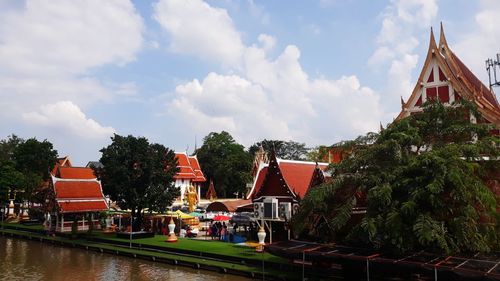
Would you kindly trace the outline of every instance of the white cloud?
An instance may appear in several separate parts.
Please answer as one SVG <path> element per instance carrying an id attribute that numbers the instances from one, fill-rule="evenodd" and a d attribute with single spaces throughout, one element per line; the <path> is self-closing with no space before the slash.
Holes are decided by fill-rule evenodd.
<path id="1" fill-rule="evenodd" d="M 227 130 L 239 141 L 247 145 L 264 138 L 293 139 L 311 144 L 329 144 L 348 137 L 353 137 L 371 130 L 376 130 L 383 114 L 380 108 L 379 95 L 367 87 L 362 87 L 357 76 L 344 76 L 336 80 L 328 79 L 323 77 L 315 78 L 310 77 L 301 66 L 299 47 L 290 44 L 274 59 L 268 57 L 268 50 L 274 47 L 276 38 L 261 33 L 257 39 L 260 45 L 243 46 L 236 57 L 241 58 L 242 62 L 234 62 L 230 68 L 231 75 L 209 73 L 201 82 L 197 79 L 178 85 L 173 93 L 175 97 L 168 105 L 169 114 L 192 133 L 204 135 L 212 131 Z M 196 26 L 210 26 L 209 22 L 204 22 L 206 17 L 191 18 L 188 14 L 176 14 L 180 18 L 190 18 Z M 234 29 L 231 20 L 227 20 L 225 28 L 219 26 L 220 30 Z M 204 49 L 198 49 L 194 55 L 200 57 L 208 51 Z M 180 27 L 174 33 L 188 33 L 189 27 L 185 30 Z M 175 45 L 176 35 L 170 34 Z M 231 60 L 221 59 L 223 63 Z M 227 15 L 226 10 L 220 13 Z M 239 41 L 239 33 L 235 38 Z"/>
<path id="2" fill-rule="evenodd" d="M 480 10 L 474 15 L 475 23 L 469 31 L 464 33 L 456 43 L 450 46 L 454 51 L 464 62 L 483 82 L 487 83 L 488 79 L 487 77 L 484 63 L 487 58 L 493 58 L 498 53 L 500 53 L 500 37 L 496 35 L 500 34 L 500 5 L 498 5 L 498 1 L 492 0 L 488 1 L 481 1 Z"/>
<path id="3" fill-rule="evenodd" d="M 56 0 L 47 2 L 43 1 L 26 0 L 22 5 L 0 10 L 0 115 L 3 122 L 29 120 L 38 120 L 38 125 L 49 126 L 52 122 L 42 122 L 43 118 L 55 117 L 48 111 L 58 109 L 64 105 L 72 114 L 74 123 L 83 125 L 95 136 L 102 136 L 111 130 L 99 126 L 96 122 L 90 119 L 83 122 L 81 108 L 100 102 L 110 102 L 116 93 L 91 74 L 94 69 L 104 65 L 122 65 L 135 60 L 135 55 L 142 49 L 144 24 L 142 19 L 131 2 L 118 0 L 102 1 L 97 0 L 79 1 Z M 48 106 L 43 108 L 44 112 L 38 112 L 40 104 L 60 106 L 55 108 Z M 124 87 L 120 90 L 130 93 L 134 89 Z M 59 104 L 60 100 L 67 100 L 67 103 Z M 76 133 L 80 133 L 72 129 L 67 130 Z"/>
<path id="4" fill-rule="evenodd" d="M 26 113 L 22 115 L 24 121 L 33 125 L 44 126 L 55 130 L 58 135 L 75 135 L 87 139 L 97 139 L 111 136 L 116 131 L 111 127 L 104 127 L 102 126 L 92 119 L 86 117 L 79 107 L 70 101 L 61 101 L 54 104 L 42 105 L 38 111 Z"/>
<path id="5" fill-rule="evenodd" d="M 271 50 L 275 47 L 276 43 L 276 38 L 270 35 L 266 34 L 261 34 L 258 36 L 258 40 L 261 44 L 263 49 L 267 51 Z"/>
<path id="6" fill-rule="evenodd" d="M 184 1 L 186 0 L 161 0 L 154 5 L 154 19 L 170 34 L 170 50 L 179 53 L 195 55 L 203 59 L 219 62 L 229 65 L 233 65 L 239 63 L 244 47 L 240 35 L 235 28 L 231 19 L 226 10 L 213 7 L 200 0 Z"/>
<path id="7" fill-rule="evenodd" d="M 438 9 L 437 0 L 391 0 L 389 5 L 387 6 L 382 14 L 382 25 L 377 38 L 377 47 L 375 51 L 369 59 L 368 64 L 375 69 L 379 69 L 384 68 L 388 69 L 386 74 L 387 80 L 384 91 L 387 95 L 385 106 L 392 109 L 398 108 L 399 98 L 401 95 L 405 98 L 410 95 L 414 85 L 414 81 L 412 81 L 412 72 L 415 68 L 419 59 L 416 49 L 419 46 L 420 42 L 416 35 L 428 30 L 437 15 Z"/>
<path id="8" fill-rule="evenodd" d="M 131 2 L 114 0 L 105 2 L 97 0 L 79 2 L 59 0 L 47 2 L 33 1 L 27 0 L 23 11 L 10 11 L 0 14 L 0 63 L 6 71 L 26 75 L 30 73 L 37 77 L 41 75 L 80 74 L 85 72 L 90 68 L 110 63 L 122 64 L 133 60 L 136 52 L 141 48 L 143 23 L 141 18 L 136 12 Z"/>

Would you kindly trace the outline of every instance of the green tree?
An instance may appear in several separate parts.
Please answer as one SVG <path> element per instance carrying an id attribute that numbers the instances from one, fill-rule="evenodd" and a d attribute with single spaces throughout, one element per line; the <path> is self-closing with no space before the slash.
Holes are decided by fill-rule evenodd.
<path id="1" fill-rule="evenodd" d="M 425 104 L 423 112 L 394 123 L 379 134 L 369 134 L 346 144 L 346 149 L 352 151 L 351 156 L 339 164 L 333 166 L 334 180 L 311 190 L 303 200 L 299 214 L 294 219 L 294 226 L 298 232 L 308 230 L 307 220 L 311 215 L 322 216 L 329 226 L 323 234 L 331 240 L 354 244 L 362 244 L 397 253 L 424 249 L 433 251 L 450 253 L 461 252 L 485 252 L 499 248 L 498 199 L 486 185 L 485 175 L 490 171 L 500 171 L 499 150 L 500 138 L 488 135 L 489 126 L 471 123 L 468 117 L 472 113 L 480 120 L 479 114 L 472 104 L 463 102 L 455 106 L 445 106 L 439 103 Z M 352 209 L 360 198 L 360 194 L 366 195 L 367 211 L 361 221 L 351 220 Z"/>
<path id="2" fill-rule="evenodd" d="M 24 178 L 23 174 L 16 170 L 14 161 L 9 160 L 0 161 L 0 203 L 5 203 L 9 198 L 8 190 L 18 190 L 24 188 Z"/>
<path id="3" fill-rule="evenodd" d="M 15 149 L 16 149 L 19 144 L 24 143 L 24 140 L 16 135 L 13 134 L 7 137 L 9 138 L 5 140 L 0 140 L 0 161 L 4 161 L 11 160 Z"/>
<path id="4" fill-rule="evenodd" d="M 307 148 L 305 143 L 301 143 L 290 140 L 291 141 L 275 140 L 269 140 L 265 139 L 256 143 L 249 147 L 249 154 L 254 155 L 258 151 L 260 146 L 262 146 L 266 152 L 270 153 L 272 151 L 276 152 L 276 157 L 283 159 L 292 160 L 306 160 L 308 153 L 309 149 Z"/>
<path id="5" fill-rule="evenodd" d="M 34 202 L 41 203 L 38 197 L 36 196 L 44 182 L 48 181 L 50 178 L 50 173 L 56 162 L 58 153 L 53 147 L 52 143 L 46 140 L 40 142 L 35 138 L 31 138 L 23 142 L 19 142 L 12 154 L 12 160 L 15 164 L 16 170 L 23 174 L 24 178 L 24 193 L 21 195 L 31 203 Z"/>
<path id="6" fill-rule="evenodd" d="M 224 131 L 219 133 L 213 132 L 206 136 L 202 145 L 197 151 L 197 157 L 204 172 L 207 177 L 208 181 L 213 180 L 218 195 L 225 197 L 232 197 L 236 192 L 240 195 L 246 193 L 246 185 L 251 179 L 250 172 L 252 161 L 251 155 L 244 150 L 244 146 L 235 142 L 234 138 L 228 133 Z"/>
<path id="7" fill-rule="evenodd" d="M 102 181 L 103 191 L 106 194 L 123 209 L 130 209 L 132 212 L 132 216 L 138 218 L 138 224 L 139 226 L 145 209 L 152 211 L 164 212 L 180 194 L 179 188 L 174 187 L 173 181 L 173 177 L 178 171 L 175 153 L 171 150 L 159 144 L 150 144 L 146 138 L 142 137 L 135 137 L 130 135 L 125 137 L 115 134 L 110 145 L 100 150 L 102 154 L 100 161 L 102 167 L 94 168 L 98 178 Z"/>

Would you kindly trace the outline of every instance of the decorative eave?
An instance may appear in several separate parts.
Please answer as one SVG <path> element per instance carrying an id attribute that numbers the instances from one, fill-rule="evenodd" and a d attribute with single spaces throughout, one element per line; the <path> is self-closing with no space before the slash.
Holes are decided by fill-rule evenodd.
<path id="1" fill-rule="evenodd" d="M 418 97 L 419 91 L 422 87 L 422 84 L 424 80 L 425 71 L 421 71 L 416 84 L 410 96 L 407 100 L 402 106 L 402 109 L 400 113 L 396 118 L 395 121 L 401 120 L 409 115 L 408 108 L 409 110 L 409 103 Z M 429 46 L 424 64 L 422 68 L 423 70 L 428 68 L 432 61 L 433 56 L 438 52 L 438 50 L 435 39 L 432 26 L 431 29 L 429 42 Z"/>
<path id="2" fill-rule="evenodd" d="M 440 30 L 439 47 L 436 44 L 432 27 L 431 29 L 428 52 L 423 66 L 417 82 L 413 90 L 411 95 L 405 103 L 402 99 L 402 110 L 395 120 L 397 121 L 409 116 L 411 103 L 419 96 L 425 80 L 425 75 L 426 71 L 434 59 L 452 87 L 459 95 L 466 99 L 475 103 L 484 118 L 500 127 L 500 108 L 493 92 L 483 93 L 489 90 L 474 76 L 481 84 L 479 88 L 474 86 L 469 79 L 473 74 L 470 70 L 466 70 L 470 73 L 464 73 L 463 68 L 466 67 L 450 49 L 445 36 L 443 26 L 441 22 Z M 491 95 L 490 99 L 493 99 L 496 104 L 492 104 L 489 100 L 484 97 L 484 94 Z"/>
<path id="3" fill-rule="evenodd" d="M 269 158 L 268 170 L 265 177 L 261 187 L 253 197 L 255 201 L 260 200 L 262 196 L 267 196 L 262 194 L 265 190 L 264 186 L 265 187 L 268 183 L 271 177 L 278 176 L 280 184 L 281 184 L 280 188 L 283 188 L 285 193 L 294 200 L 298 200 L 296 193 L 291 189 L 287 183 L 285 178 L 280 168 L 279 162 L 274 152 L 272 152 Z M 277 197 L 281 197 L 284 195 L 276 196 Z"/>

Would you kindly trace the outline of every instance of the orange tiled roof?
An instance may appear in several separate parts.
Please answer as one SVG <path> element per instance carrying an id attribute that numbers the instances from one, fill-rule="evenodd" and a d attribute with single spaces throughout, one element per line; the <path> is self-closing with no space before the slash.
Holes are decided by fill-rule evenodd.
<path id="1" fill-rule="evenodd" d="M 89 198 L 103 198 L 99 182 L 95 181 L 80 181 L 74 180 L 76 181 L 55 181 L 54 186 L 56 195 L 56 199 L 63 199 L 70 198 L 74 199 Z"/>
<path id="2" fill-rule="evenodd" d="M 95 174 L 91 168 L 81 167 L 59 167 L 59 172 L 57 176 L 60 178 L 65 179 L 92 179 L 96 178 Z"/>
<path id="3" fill-rule="evenodd" d="M 58 204 L 60 208 L 60 212 L 63 213 L 72 213 L 91 212 L 104 211 L 108 210 L 108 206 L 104 200 L 99 200 L 95 201 L 77 201 L 79 202 L 71 201 L 62 201 L 58 202 Z"/>
<path id="4" fill-rule="evenodd" d="M 205 182 L 206 180 L 206 179 L 200 167 L 199 162 L 196 156 L 190 156 L 189 159 L 191 166 L 195 173 L 196 178 L 192 181 L 197 182 Z"/>
<path id="5" fill-rule="evenodd" d="M 176 153 L 176 157 L 178 162 L 179 171 L 174 177 L 174 179 L 189 179 L 195 182 L 205 182 L 206 179 L 202 172 L 198 161 L 196 156 L 189 156 L 184 151 L 180 153 Z"/>
<path id="6" fill-rule="evenodd" d="M 109 210 L 103 194 L 100 182 L 95 179 L 63 179 L 52 176 L 52 184 L 55 195 L 55 199 L 59 207 L 59 211 L 62 213 L 80 212 L 101 211 Z"/>
<path id="7" fill-rule="evenodd" d="M 279 160 L 279 166 L 280 170 L 288 186 L 295 194 L 301 198 L 303 198 L 310 186 L 311 181 L 314 171 L 316 167 L 316 163 L 312 162 L 295 161 Z M 318 166 L 323 171 L 327 168 L 328 164 L 324 163 L 319 163 Z"/>
<path id="8" fill-rule="evenodd" d="M 265 166 L 258 171 L 257 174 L 252 190 L 251 189 L 248 195 L 247 194 L 247 199 L 253 199 L 253 198 L 259 191 L 262 185 L 267 174 L 268 167 L 266 166 Z"/>
<path id="9" fill-rule="evenodd" d="M 277 159 L 279 169 L 288 187 L 294 194 L 300 198 L 304 198 L 305 195 L 310 187 L 311 182 L 316 166 L 316 162 L 298 161 Z M 254 184 L 246 199 L 253 199 L 260 191 L 263 185 L 268 172 L 269 167 L 265 166 L 258 171 Z M 328 163 L 318 163 L 317 165 L 321 171 L 325 171 L 328 166 Z"/>

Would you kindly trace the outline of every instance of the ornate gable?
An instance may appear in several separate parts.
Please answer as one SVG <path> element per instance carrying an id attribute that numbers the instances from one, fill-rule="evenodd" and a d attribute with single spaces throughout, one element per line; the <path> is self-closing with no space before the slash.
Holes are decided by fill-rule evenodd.
<path id="1" fill-rule="evenodd" d="M 410 97 L 406 102 L 402 101 L 402 110 L 396 119 L 397 120 L 407 117 L 422 110 L 421 105 L 429 100 L 438 100 L 445 104 L 450 104 L 463 98 L 474 102 L 483 116 L 486 123 L 493 123 L 500 129 L 500 107 L 493 91 L 487 88 L 463 63 L 449 48 L 441 25 L 439 45 L 436 44 L 432 28 L 431 30 L 429 46 L 425 62 L 414 89 Z"/>
<path id="2" fill-rule="evenodd" d="M 253 198 L 257 199 L 264 196 L 277 197 L 292 197 L 293 199 L 297 199 L 295 194 L 291 191 L 282 173 L 277 159 L 273 152 L 269 160 L 269 164 L 266 175 L 262 184 L 260 188 L 257 192 Z"/>

